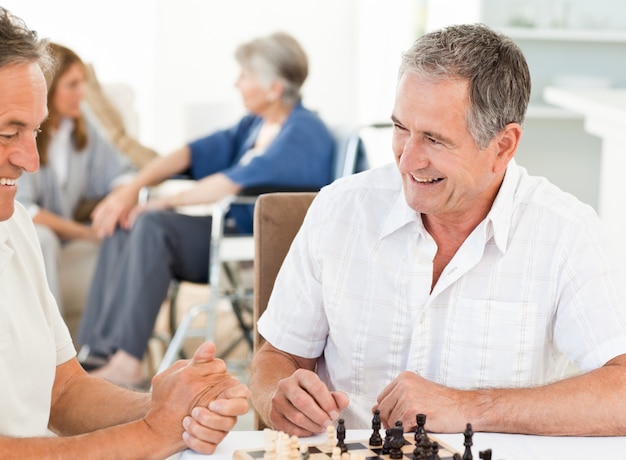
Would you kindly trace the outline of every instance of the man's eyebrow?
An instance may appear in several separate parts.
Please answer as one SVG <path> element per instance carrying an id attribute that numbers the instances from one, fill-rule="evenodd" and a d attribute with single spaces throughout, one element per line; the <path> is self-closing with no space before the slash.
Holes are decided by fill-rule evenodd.
<path id="1" fill-rule="evenodd" d="M 28 124 L 25 122 L 21 120 L 17 119 L 10 119 L 0 124 L 0 129 L 5 129 L 9 127 L 13 127 L 26 128 Z M 49 115 L 47 112 L 46 115 L 40 122 L 37 126 L 38 128 L 48 119 Z"/>
<path id="2" fill-rule="evenodd" d="M 0 125 L 0 128 L 13 127 L 11 126 L 21 127 L 25 127 L 26 125 L 27 124 L 22 121 L 13 119 L 5 122 Z"/>
<path id="3" fill-rule="evenodd" d="M 442 144 L 451 145 L 453 144 L 453 141 L 449 138 L 439 133 L 430 131 L 422 131 L 425 136 L 431 137 L 442 143 Z M 401 126 L 404 126 L 397 117 L 392 114 L 390 118 L 391 118 L 392 123 L 397 124 Z"/>

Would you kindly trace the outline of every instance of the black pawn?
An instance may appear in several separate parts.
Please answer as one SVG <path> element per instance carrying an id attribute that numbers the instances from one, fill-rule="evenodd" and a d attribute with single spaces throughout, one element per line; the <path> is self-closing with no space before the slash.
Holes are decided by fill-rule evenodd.
<path id="1" fill-rule="evenodd" d="M 479 458 L 483 460 L 491 460 L 492 458 L 492 451 L 491 449 L 487 449 L 487 450 L 479 452 Z"/>
<path id="2" fill-rule="evenodd" d="M 464 432 L 464 442 L 465 450 L 463 455 L 462 460 L 473 460 L 473 456 L 472 453 L 471 448 L 473 444 L 473 431 L 471 423 L 467 423 L 466 428 Z"/>
<path id="3" fill-rule="evenodd" d="M 391 428 L 391 437 L 389 442 L 390 450 L 389 454 L 390 458 L 395 460 L 402 459 L 403 457 L 402 447 L 404 446 L 404 439 L 402 425 Z"/>
<path id="4" fill-rule="evenodd" d="M 339 447 L 340 448 L 342 453 L 347 452 L 347 447 L 345 443 L 345 438 L 346 434 L 345 423 L 344 419 L 340 418 L 338 421 L 338 425 L 336 430 L 337 440 L 337 447 Z"/>
<path id="5" fill-rule="evenodd" d="M 380 433 L 381 426 L 380 411 L 376 409 L 373 416 L 372 423 L 372 434 L 369 440 L 369 446 L 381 446 L 383 443 Z"/>
<path id="6" fill-rule="evenodd" d="M 431 451 L 430 460 L 441 460 L 439 454 L 438 455 L 439 449 L 439 444 L 435 441 L 433 441 L 431 445 Z"/>
<path id="7" fill-rule="evenodd" d="M 389 428 L 385 430 L 385 434 L 386 433 L 382 447 L 381 453 L 384 454 L 388 454 L 391 452 L 390 451 L 391 429 Z"/>

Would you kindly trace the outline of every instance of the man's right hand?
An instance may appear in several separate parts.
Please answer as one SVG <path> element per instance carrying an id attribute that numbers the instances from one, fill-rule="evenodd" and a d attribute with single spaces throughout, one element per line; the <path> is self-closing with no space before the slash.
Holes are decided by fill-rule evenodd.
<path id="1" fill-rule="evenodd" d="M 298 369 L 289 377 L 279 380 L 276 390 L 272 398 L 269 419 L 274 429 L 298 436 L 308 436 L 325 431 L 327 426 L 331 424 L 338 418 L 341 411 L 349 405 L 348 395 L 340 391 L 330 391 L 320 379 L 316 373 L 305 369 Z"/>

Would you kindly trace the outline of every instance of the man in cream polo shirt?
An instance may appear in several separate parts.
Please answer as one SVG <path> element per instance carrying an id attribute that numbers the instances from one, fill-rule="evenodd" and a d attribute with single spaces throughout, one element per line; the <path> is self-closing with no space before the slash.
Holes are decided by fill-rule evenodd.
<path id="1" fill-rule="evenodd" d="M 214 358 L 214 344 L 203 344 L 191 360 L 176 365 L 154 378 L 152 393 L 133 392 L 87 374 L 78 363 L 70 336 L 47 284 L 41 253 L 32 222 L 24 208 L 14 201 L 20 175 L 38 169 L 38 159 L 35 140 L 39 126 L 47 116 L 45 72 L 51 68 L 46 41 L 42 41 L 19 20 L 0 6 L 0 458 L 99 458 L 106 459 L 165 458 L 187 447 L 210 454 L 233 426 L 238 416 L 247 412 L 249 390 L 229 375 L 223 362 Z"/>

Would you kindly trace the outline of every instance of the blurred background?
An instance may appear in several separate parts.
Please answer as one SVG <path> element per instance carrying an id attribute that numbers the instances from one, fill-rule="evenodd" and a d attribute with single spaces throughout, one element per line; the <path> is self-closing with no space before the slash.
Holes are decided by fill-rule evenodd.
<path id="1" fill-rule="evenodd" d="M 593 87 L 626 86 L 626 3 L 620 0 L 395 0 L 111 0 L 91 3 L 81 0 L 3 0 L 3 6 L 19 16 L 42 35 L 71 48 L 94 67 L 101 84 L 126 88 L 136 117 L 128 123 L 141 142 L 163 154 L 193 138 L 236 121 L 243 111 L 234 83 L 238 70 L 233 54 L 237 45 L 254 37 L 280 30 L 293 34 L 304 46 L 310 58 L 310 75 L 304 87 L 304 102 L 331 124 L 359 125 L 388 120 L 392 108 L 399 55 L 422 32 L 453 23 L 482 22 L 505 31 L 525 50 L 533 78 L 533 97 L 518 160 L 533 173 L 542 175 L 597 208 L 601 140 L 585 132 L 582 116 L 545 104 L 541 93 L 547 85 Z M 388 147 L 381 147 L 380 155 L 384 160 L 392 158 Z"/>

